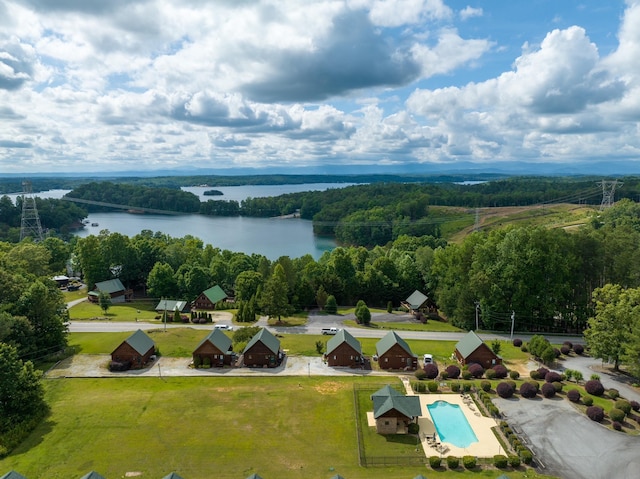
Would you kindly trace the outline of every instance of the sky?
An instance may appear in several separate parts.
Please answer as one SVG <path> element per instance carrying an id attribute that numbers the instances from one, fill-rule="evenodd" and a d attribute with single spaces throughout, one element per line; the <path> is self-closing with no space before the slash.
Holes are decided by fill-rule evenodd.
<path id="1" fill-rule="evenodd" d="M 579 166 L 616 160 L 640 169 L 640 0 L 527 0 L 458 1 L 454 0 L 214 0 L 0 0 L 0 173 L 116 172 L 191 169 L 271 168 L 290 169 L 348 165 L 366 170 L 373 165 L 399 170 L 475 165 L 479 168 L 511 163 Z"/>

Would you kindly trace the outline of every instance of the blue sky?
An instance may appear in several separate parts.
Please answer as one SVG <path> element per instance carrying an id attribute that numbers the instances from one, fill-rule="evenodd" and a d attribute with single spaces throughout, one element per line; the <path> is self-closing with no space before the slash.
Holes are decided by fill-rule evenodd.
<path id="1" fill-rule="evenodd" d="M 640 0 L 614 1 L 533 0 L 523 2 L 508 0 L 482 1 L 406 0 L 285 1 L 111 0 L 105 3 L 82 0 L 5 0 L 0 3 L 0 173 L 118 172 L 196 167 L 210 169 L 288 167 L 347 165 L 386 165 L 392 168 L 473 165 L 480 169 L 515 162 L 552 165 L 582 165 L 605 161 L 623 161 L 636 168 L 640 143 Z"/>

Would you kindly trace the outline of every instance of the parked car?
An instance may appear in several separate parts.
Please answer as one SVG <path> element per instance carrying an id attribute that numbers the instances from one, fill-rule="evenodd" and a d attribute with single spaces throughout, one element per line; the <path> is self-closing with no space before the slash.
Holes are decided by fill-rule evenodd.
<path id="1" fill-rule="evenodd" d="M 222 330 L 231 331 L 233 330 L 233 326 L 224 324 L 216 324 L 215 326 L 214 324 L 214 329 L 218 329 Z"/>
<path id="2" fill-rule="evenodd" d="M 325 335 L 336 335 L 338 331 L 338 328 L 334 327 L 329 327 L 331 328 L 322 328 L 322 334 Z"/>
<path id="3" fill-rule="evenodd" d="M 433 362 L 433 356 L 430 354 L 424 354 L 423 358 L 423 362 L 425 365 Z"/>

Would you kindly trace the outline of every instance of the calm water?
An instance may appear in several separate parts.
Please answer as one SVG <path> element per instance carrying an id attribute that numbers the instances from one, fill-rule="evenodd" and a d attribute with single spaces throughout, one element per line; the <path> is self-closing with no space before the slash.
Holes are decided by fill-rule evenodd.
<path id="1" fill-rule="evenodd" d="M 447 442 L 452 444 L 457 447 L 464 448 L 468 447 L 472 443 L 479 442 L 472 428 L 461 410 L 459 405 L 451 404 L 445 401 L 440 400 L 426 406 L 432 418 L 441 442 Z"/>
<path id="2" fill-rule="evenodd" d="M 139 215 L 119 212 L 90 214 L 87 219 L 89 223 L 84 229 L 77 232 L 77 236 L 82 237 L 99 234 L 103 230 L 132 237 L 144 230 L 164 233 L 174 237 L 181 237 L 189 235 L 199 238 L 206 244 L 222 249 L 249 254 L 261 254 L 272 260 L 285 256 L 295 258 L 310 254 L 317 259 L 326 251 L 332 250 L 336 245 L 332 239 L 314 237 L 311 221 L 299 219 L 279 219 L 236 217 L 215 217 L 196 215 Z M 239 202 L 247 198 L 268 197 L 289 193 L 308 191 L 320 191 L 332 188 L 344 188 L 352 183 L 318 183 L 297 185 L 253 185 L 226 187 L 199 186 L 181 188 L 197 195 L 202 201 L 213 200 L 235 200 Z M 34 194 L 42 198 L 60 198 L 71 190 L 51 190 Z M 213 189 L 223 192 L 223 196 L 205 196 L 203 192 Z M 19 194 L 9 195 L 14 202 Z M 89 226 L 96 222 L 99 226 Z"/>

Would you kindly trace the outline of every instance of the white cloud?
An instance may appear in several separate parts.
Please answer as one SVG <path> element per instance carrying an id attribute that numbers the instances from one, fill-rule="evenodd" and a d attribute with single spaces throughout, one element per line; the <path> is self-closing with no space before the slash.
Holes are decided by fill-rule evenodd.
<path id="1" fill-rule="evenodd" d="M 459 11 L 460 18 L 463 20 L 467 20 L 471 18 L 477 17 L 481 17 L 483 14 L 483 9 L 481 8 L 476 8 L 469 6 L 468 6 Z"/>

